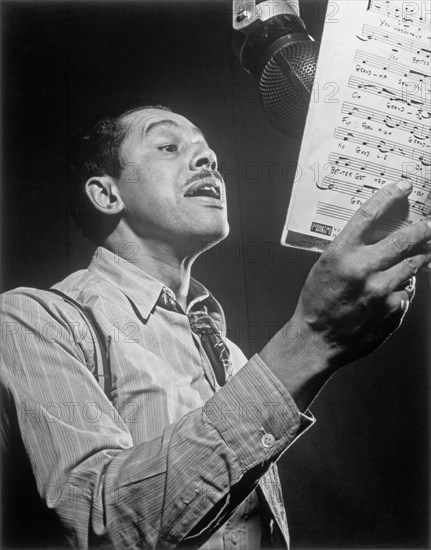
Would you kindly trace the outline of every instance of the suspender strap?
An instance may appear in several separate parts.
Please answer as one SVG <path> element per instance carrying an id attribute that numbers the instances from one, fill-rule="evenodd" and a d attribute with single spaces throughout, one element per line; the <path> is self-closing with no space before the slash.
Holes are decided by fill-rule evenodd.
<path id="1" fill-rule="evenodd" d="M 58 295 L 66 302 L 67 302 L 77 309 L 85 321 L 90 332 L 94 347 L 95 367 L 94 376 L 107 397 L 111 400 L 111 374 L 109 354 L 110 335 L 105 339 L 98 326 L 91 311 L 69 296 L 61 291 L 51 288 L 49 291 Z"/>

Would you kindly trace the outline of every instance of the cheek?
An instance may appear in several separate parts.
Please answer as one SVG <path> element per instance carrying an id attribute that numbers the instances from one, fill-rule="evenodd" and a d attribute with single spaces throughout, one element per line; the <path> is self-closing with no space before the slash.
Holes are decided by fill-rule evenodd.
<path id="1" fill-rule="evenodd" d="M 150 174 L 141 175 L 138 171 L 133 178 L 129 178 L 129 181 L 124 181 L 124 186 L 121 195 L 127 210 L 132 211 L 139 209 L 150 214 L 153 209 L 159 210 L 165 204 L 172 204 L 176 201 L 175 188 L 172 182 L 167 178 L 165 174 L 155 171 Z"/>
<path id="2" fill-rule="evenodd" d="M 154 226 L 175 226 L 181 216 L 181 197 L 176 194 L 172 185 L 166 185 L 166 180 L 162 183 L 154 179 L 153 182 L 131 182 L 125 191 L 122 196 L 125 207 L 125 217 L 134 225 L 143 225 L 147 227 Z"/>

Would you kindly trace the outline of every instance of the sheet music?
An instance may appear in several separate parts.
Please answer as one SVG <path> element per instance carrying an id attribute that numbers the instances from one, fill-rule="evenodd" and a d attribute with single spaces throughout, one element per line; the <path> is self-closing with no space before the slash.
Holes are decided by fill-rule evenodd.
<path id="1" fill-rule="evenodd" d="M 430 54 L 431 47 L 430 6 L 427 1 L 344 0 L 336 3 L 338 10 L 325 24 L 318 65 L 299 159 L 297 180 L 294 185 L 281 244 L 308 249 L 320 250 L 341 231 L 356 209 L 385 184 L 404 178 L 410 180 L 414 187 L 408 203 L 383 219 L 375 238 L 409 223 L 431 218 L 431 155 L 430 144 L 431 100 Z"/>

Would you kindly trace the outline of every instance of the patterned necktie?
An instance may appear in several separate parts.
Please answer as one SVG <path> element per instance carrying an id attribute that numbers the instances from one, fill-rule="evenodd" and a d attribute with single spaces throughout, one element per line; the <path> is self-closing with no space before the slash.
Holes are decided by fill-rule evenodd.
<path id="1" fill-rule="evenodd" d="M 210 361 L 219 386 L 223 386 L 231 375 L 231 362 L 229 349 L 224 341 L 220 332 L 214 321 L 205 310 L 191 312 L 188 314 L 191 330 L 200 337 L 201 343 Z"/>
<path id="2" fill-rule="evenodd" d="M 192 331 L 199 336 L 203 348 L 210 362 L 218 384 L 222 387 L 232 375 L 232 367 L 229 350 L 216 324 L 207 311 L 206 306 L 201 306 L 203 310 L 189 312 L 187 315 L 190 325 Z M 171 290 L 164 288 L 157 304 L 166 309 L 180 313 L 184 313 L 178 304 Z"/>

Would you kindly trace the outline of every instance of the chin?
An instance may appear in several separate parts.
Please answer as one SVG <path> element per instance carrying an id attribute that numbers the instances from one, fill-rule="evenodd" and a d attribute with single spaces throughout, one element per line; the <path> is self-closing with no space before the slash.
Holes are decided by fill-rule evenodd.
<path id="1" fill-rule="evenodd" d="M 211 248 L 216 245 L 227 237 L 229 233 L 229 224 L 226 222 L 222 227 L 212 228 L 207 228 L 206 230 L 194 235 L 194 240 L 196 240 L 198 244 L 199 248 L 199 254 Z"/>

